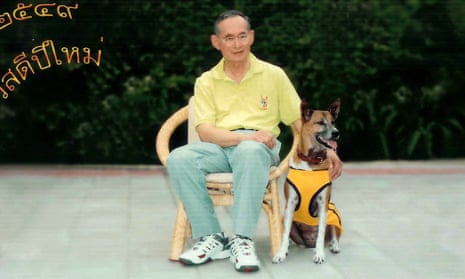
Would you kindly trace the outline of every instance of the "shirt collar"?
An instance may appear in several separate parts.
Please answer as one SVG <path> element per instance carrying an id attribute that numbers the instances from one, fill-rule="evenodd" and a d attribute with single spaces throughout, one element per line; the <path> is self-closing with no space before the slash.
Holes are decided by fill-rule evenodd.
<path id="1" fill-rule="evenodd" d="M 249 52 L 249 56 L 250 68 L 247 73 L 244 79 L 244 80 L 248 78 L 249 76 L 260 73 L 263 71 L 263 67 L 259 59 L 257 59 L 255 55 Z M 215 66 L 212 68 L 213 77 L 217 79 L 231 79 L 225 74 L 224 69 L 224 58 L 222 58 L 219 63 Z"/>

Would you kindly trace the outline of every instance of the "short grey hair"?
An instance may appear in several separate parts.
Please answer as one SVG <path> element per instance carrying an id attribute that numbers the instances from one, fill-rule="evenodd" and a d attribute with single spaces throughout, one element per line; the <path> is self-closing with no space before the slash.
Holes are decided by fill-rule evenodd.
<path id="1" fill-rule="evenodd" d="M 246 21 L 248 25 L 248 30 L 252 29 L 251 28 L 250 20 L 248 16 L 241 12 L 236 10 L 229 10 L 220 14 L 216 19 L 214 25 L 214 33 L 218 35 L 220 31 L 218 25 L 219 27 L 219 23 L 228 18 L 239 16 L 246 20 Z"/>

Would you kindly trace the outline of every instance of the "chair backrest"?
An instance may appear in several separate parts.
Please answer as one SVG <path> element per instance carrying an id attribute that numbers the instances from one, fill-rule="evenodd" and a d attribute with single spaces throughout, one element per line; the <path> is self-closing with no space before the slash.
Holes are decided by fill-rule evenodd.
<path id="1" fill-rule="evenodd" d="M 195 123 L 194 104 L 194 96 L 193 96 L 189 98 L 188 109 L 188 120 L 187 118 L 188 129 L 187 134 L 188 132 L 188 143 L 191 143 L 200 141 L 200 139 L 197 132 L 195 128 Z"/>

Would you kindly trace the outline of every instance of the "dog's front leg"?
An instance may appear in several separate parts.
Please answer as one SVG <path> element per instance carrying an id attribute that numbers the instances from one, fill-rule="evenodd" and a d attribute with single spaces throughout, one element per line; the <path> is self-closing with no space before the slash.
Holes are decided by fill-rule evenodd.
<path id="1" fill-rule="evenodd" d="M 283 231 L 281 245 L 278 251 L 274 256 L 272 262 L 275 263 L 280 263 L 284 261 L 288 253 L 289 239 L 291 228 L 293 217 L 295 210 L 295 208 L 298 202 L 298 196 L 293 188 L 289 187 L 289 194 L 284 214 L 284 229 Z M 286 184 L 285 187 L 288 187 Z"/>
<path id="2" fill-rule="evenodd" d="M 314 263 L 320 264 L 324 262 L 325 258 L 324 247 L 325 239 L 325 235 L 327 219 L 327 206 L 328 206 L 326 197 L 328 189 L 326 188 L 320 192 L 317 197 L 318 201 L 318 231 L 316 243 L 315 248 L 315 254 L 313 259 Z"/>
<path id="3" fill-rule="evenodd" d="M 331 235 L 331 239 L 328 246 L 329 246 L 329 250 L 333 253 L 338 253 L 340 252 L 339 241 L 338 241 L 336 229 L 334 225 L 331 225 L 330 228 Z"/>

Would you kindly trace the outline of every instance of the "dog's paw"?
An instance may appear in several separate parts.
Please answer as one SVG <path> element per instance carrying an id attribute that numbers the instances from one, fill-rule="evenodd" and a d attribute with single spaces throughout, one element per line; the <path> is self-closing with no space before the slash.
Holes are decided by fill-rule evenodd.
<path id="1" fill-rule="evenodd" d="M 286 258 L 288 254 L 289 244 L 289 239 L 284 239 L 280 246 L 278 251 L 274 256 L 272 260 L 272 263 L 275 264 L 282 263 Z"/>
<path id="2" fill-rule="evenodd" d="M 288 254 L 283 254 L 285 255 L 275 255 L 272 260 L 272 263 L 275 264 L 282 263 L 285 259 L 287 255 Z"/>
<path id="3" fill-rule="evenodd" d="M 330 241 L 328 245 L 329 250 L 333 253 L 335 253 L 335 254 L 340 252 L 341 250 L 339 244 L 339 242 L 338 241 L 333 239 L 333 240 Z"/>
<path id="4" fill-rule="evenodd" d="M 272 261 L 273 265 L 274 264 L 282 263 L 286 258 L 288 254 L 288 250 L 286 249 L 280 249 L 273 258 Z"/>
<path id="5" fill-rule="evenodd" d="M 315 252 L 315 254 L 313 258 L 313 262 L 317 264 L 321 264 L 325 261 L 325 257 L 324 252 Z"/>

